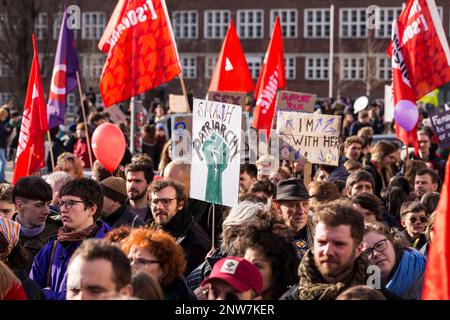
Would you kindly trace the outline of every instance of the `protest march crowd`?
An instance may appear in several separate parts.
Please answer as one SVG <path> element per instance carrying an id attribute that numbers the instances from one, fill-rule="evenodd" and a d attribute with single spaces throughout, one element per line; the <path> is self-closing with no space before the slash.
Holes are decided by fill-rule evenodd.
<path id="1" fill-rule="evenodd" d="M 388 102 L 374 99 L 363 104 L 354 102 L 354 98 L 315 99 L 310 113 L 279 111 L 275 122 L 276 96 L 267 92 L 285 88 L 285 80 L 278 66 L 283 57 L 272 51 L 282 40 L 277 20 L 254 99 L 248 96 L 242 106 L 223 104 L 222 113 L 198 107 L 211 107 L 210 101 L 195 99 L 192 105 L 192 142 L 198 136 L 187 156 L 181 157 L 174 140 L 173 120 L 164 101 L 156 100 L 144 106 L 137 153 L 131 146 L 135 139 L 129 135 L 131 112 L 122 106 L 127 122 L 116 126 L 107 108 L 97 107 L 94 92 L 85 93 L 74 123 L 68 123 L 58 107 L 48 108 L 44 102 L 38 60 L 35 53 L 23 118 L 9 103 L 0 110 L 0 300 L 104 300 L 109 299 L 186 300 L 415 300 L 439 298 L 439 277 L 445 278 L 434 259 L 444 253 L 445 226 L 444 222 L 450 190 L 450 169 L 445 167 L 449 151 L 442 145 L 431 117 L 444 108 L 418 103 L 412 126 L 402 114 L 395 114 L 395 122 L 384 122 Z M 111 94 L 111 67 L 119 63 L 113 55 L 114 48 L 124 43 L 116 38 L 126 36 L 133 26 L 114 34 L 115 25 L 108 26 L 100 45 L 108 55 L 100 86 L 106 107 L 141 93 L 119 83 Z M 259 141 L 240 139 L 242 111 L 247 112 L 252 128 L 266 131 L 258 139 L 279 134 L 280 147 L 274 153 L 260 151 L 254 162 L 249 153 Z M 395 109 L 400 110 L 408 98 L 415 103 L 422 96 L 401 86 L 402 70 L 394 67 L 393 86 Z M 170 80 L 180 72 L 166 59 L 166 70 L 155 76 L 154 86 Z M 143 8 L 148 11 L 151 2 L 152 21 L 161 16 L 163 1 L 146 1 Z M 295 142 L 305 127 L 312 140 L 300 150 Z M 14 160 L 14 174 L 10 184 L 5 178 L 6 159 Z M 217 80 L 211 92 L 249 91 L 253 89 L 231 90 Z M 139 2 L 123 1 L 118 11 L 135 10 Z M 66 26 L 67 12 L 62 22 L 60 39 L 73 37 Z M 37 130 L 39 119 L 45 113 L 45 130 Z M 216 71 L 230 62 L 221 55 Z M 407 16 L 413 1 L 409 1 L 402 14 Z M 426 13 L 425 1 L 418 1 Z M 286 154 L 282 149 L 292 143 Z M 111 36 L 117 41 L 105 41 Z"/>

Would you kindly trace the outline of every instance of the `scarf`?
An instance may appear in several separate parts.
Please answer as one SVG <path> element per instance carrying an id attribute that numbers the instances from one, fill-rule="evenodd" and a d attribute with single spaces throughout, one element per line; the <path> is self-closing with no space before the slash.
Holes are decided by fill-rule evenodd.
<path id="1" fill-rule="evenodd" d="M 315 263 L 313 254 L 311 249 L 307 251 L 307 252 L 301 262 L 299 268 L 299 275 L 300 279 L 299 286 L 299 300 L 334 300 L 341 293 L 352 286 L 361 285 L 365 285 L 368 277 L 366 272 L 368 265 L 368 261 L 362 257 L 358 257 L 355 261 L 353 272 L 348 277 L 348 278 L 342 281 L 334 283 L 326 283 L 323 278 Z"/>
<path id="2" fill-rule="evenodd" d="M 19 236 L 21 228 L 20 224 L 14 221 L 0 216 L 0 233 L 3 234 L 8 244 L 7 255 L 9 255 L 14 247 L 16 246 L 19 240 Z"/>
<path id="3" fill-rule="evenodd" d="M 58 230 L 57 235 L 57 240 L 60 242 L 76 242 L 81 241 L 89 237 L 89 236 L 92 232 L 97 226 L 95 222 L 93 224 L 87 228 L 81 231 L 74 232 L 69 230 L 64 227 L 62 227 Z"/>
<path id="4" fill-rule="evenodd" d="M 32 238 L 40 234 L 44 231 L 45 227 L 45 223 L 41 226 L 36 227 L 32 228 L 27 227 L 23 224 L 20 222 L 18 214 L 15 219 L 21 226 L 21 230 L 24 236 L 28 238 Z"/>
<path id="5" fill-rule="evenodd" d="M 392 292 L 404 298 L 421 299 L 422 283 L 427 260 L 421 253 L 414 249 L 404 249 L 401 259 L 395 272 L 389 282 L 387 283 L 386 288 Z"/>

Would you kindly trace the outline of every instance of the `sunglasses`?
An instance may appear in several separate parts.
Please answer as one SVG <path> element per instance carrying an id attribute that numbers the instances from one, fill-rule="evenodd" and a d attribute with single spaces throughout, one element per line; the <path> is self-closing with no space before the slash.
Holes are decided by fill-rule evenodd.
<path id="1" fill-rule="evenodd" d="M 414 217 L 412 217 L 409 219 L 410 223 L 414 224 L 415 223 L 418 221 L 420 221 L 422 223 L 426 223 L 428 222 L 428 218 L 426 217 L 422 217 L 418 218 Z"/>

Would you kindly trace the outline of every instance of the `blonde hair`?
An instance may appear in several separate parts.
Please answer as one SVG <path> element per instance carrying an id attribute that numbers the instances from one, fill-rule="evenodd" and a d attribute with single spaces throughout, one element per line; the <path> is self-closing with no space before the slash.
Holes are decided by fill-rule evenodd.
<path id="1" fill-rule="evenodd" d="M 16 284 L 20 284 L 21 282 L 20 281 L 15 275 L 9 267 L 1 261 L 0 262 L 0 300 L 3 300 L 7 293 L 11 290 L 15 283 Z"/>

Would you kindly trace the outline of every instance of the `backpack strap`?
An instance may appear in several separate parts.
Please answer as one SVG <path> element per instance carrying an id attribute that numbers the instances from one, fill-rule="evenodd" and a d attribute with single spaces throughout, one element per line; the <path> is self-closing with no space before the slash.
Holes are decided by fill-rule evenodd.
<path id="1" fill-rule="evenodd" d="M 47 272 L 47 287 L 50 287 L 50 283 L 51 273 L 52 265 L 54 254 L 56 247 L 57 240 L 55 239 L 53 242 L 50 258 L 50 260 Z"/>

